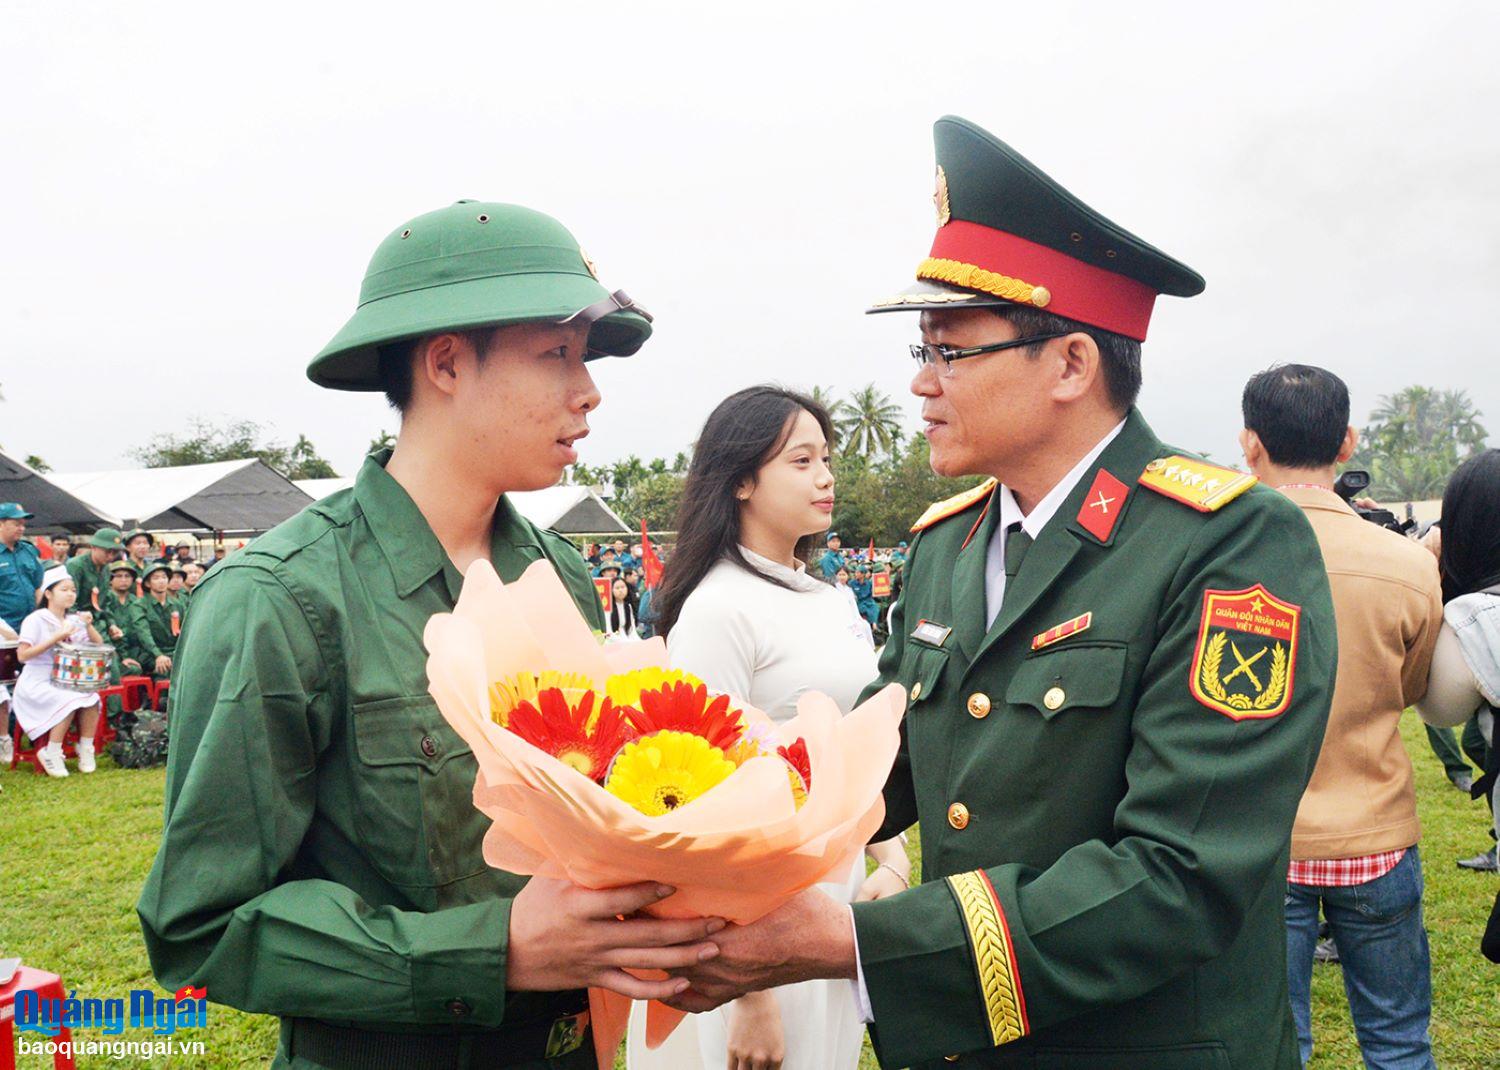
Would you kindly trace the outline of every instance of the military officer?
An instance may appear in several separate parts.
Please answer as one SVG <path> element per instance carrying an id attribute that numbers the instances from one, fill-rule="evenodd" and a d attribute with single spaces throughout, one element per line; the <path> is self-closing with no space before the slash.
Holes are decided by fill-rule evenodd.
<path id="1" fill-rule="evenodd" d="M 180 603 L 169 595 L 168 589 L 172 567 L 164 561 L 149 563 L 141 580 L 146 593 L 132 602 L 128 611 L 127 633 L 145 671 L 159 681 L 170 678 L 176 649 L 182 626 L 182 611 Z"/>
<path id="2" fill-rule="evenodd" d="M 113 527 L 103 527 L 94 533 L 86 544 L 87 552 L 68 559 L 65 566 L 75 583 L 78 593 L 76 605 L 97 615 L 102 612 L 109 587 L 108 566 L 123 548 L 120 532 Z"/>
<path id="3" fill-rule="evenodd" d="M 487 559 L 508 582 L 537 561 L 549 561 L 591 625 L 603 627 L 592 580 L 570 542 L 525 520 L 507 494 L 551 486 L 562 476 L 600 398 L 587 361 L 633 354 L 650 335 L 649 317 L 621 291 L 607 291 L 572 235 L 551 217 L 515 205 L 462 201 L 391 230 L 369 264 L 357 311 L 307 369 L 312 382 L 337 390 L 382 391 L 402 416 L 397 443 L 368 457 L 352 488 L 323 499 L 207 571 L 194 593 L 173 683 L 166 825 L 160 850 L 138 907 L 155 973 L 167 987 L 205 985 L 211 999 L 283 1019 L 276 1066 L 361 1070 L 395 1067 L 593 1067 L 585 987 L 598 984 L 640 998 L 680 992 L 685 981 L 641 981 L 622 969 L 681 966 L 715 950 L 702 941 L 721 921 L 659 921 L 630 917 L 671 890 L 650 884 L 593 892 L 553 880 L 527 880 L 487 867 L 480 850 L 490 822 L 471 804 L 478 765 L 429 695 L 422 632 L 430 615 L 453 610 L 467 565 Z"/>
<path id="4" fill-rule="evenodd" d="M 931 508 L 915 525 L 903 594 L 880 663 L 880 684 L 899 681 L 910 694 L 901 750 L 886 790 L 885 836 L 919 822 L 924 882 L 904 894 L 846 909 L 805 895 L 754 925 L 719 934 L 720 957 L 695 970 L 682 1004 L 698 1008 L 747 988 L 822 975 L 851 978 L 883 1066 L 1065 1067 L 1081 1069 L 1297 1068 L 1299 1061 L 1284 977 L 1282 906 L 1292 818 L 1317 756 L 1330 701 L 1336 649 L 1329 591 L 1312 531 L 1287 500 L 1245 476 L 1164 447 L 1134 406 L 1147 321 L 1157 294 L 1195 295 L 1204 285 L 1196 273 L 1097 214 L 999 140 L 960 118 L 936 123 L 938 232 L 915 288 L 876 307 L 921 312 L 915 380 L 937 473 L 989 475 L 975 490 Z"/>

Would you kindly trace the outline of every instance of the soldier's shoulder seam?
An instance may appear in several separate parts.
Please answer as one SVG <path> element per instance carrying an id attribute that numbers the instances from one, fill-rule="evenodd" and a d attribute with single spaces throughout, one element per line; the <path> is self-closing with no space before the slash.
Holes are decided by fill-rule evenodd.
<path id="1" fill-rule="evenodd" d="M 970 508 L 987 498 L 997 485 L 998 481 L 992 477 L 975 487 L 929 506 L 910 529 L 912 533 L 919 533 L 942 520 L 949 518 Z"/>
<path id="2" fill-rule="evenodd" d="M 1175 454 L 1155 459 L 1148 463 L 1137 481 L 1139 485 L 1202 513 L 1215 512 L 1242 496 L 1259 482 L 1256 477 L 1185 454 Z"/>

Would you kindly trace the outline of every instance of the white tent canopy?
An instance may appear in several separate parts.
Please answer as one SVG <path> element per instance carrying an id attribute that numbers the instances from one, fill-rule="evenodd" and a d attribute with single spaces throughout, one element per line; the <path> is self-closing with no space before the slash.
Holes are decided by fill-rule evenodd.
<path id="1" fill-rule="evenodd" d="M 506 495 L 521 514 L 539 527 L 552 529 L 567 535 L 629 535 L 632 531 L 598 494 L 588 487 L 561 485 L 542 490 L 527 492 L 514 492 Z M 295 485 L 316 500 L 353 485 L 353 478 L 295 480 Z"/>
<path id="2" fill-rule="evenodd" d="M 152 530 L 188 531 L 193 530 L 242 533 L 265 531 L 295 514 L 312 501 L 309 496 L 257 458 L 198 465 L 52 474 L 48 477 L 60 487 L 98 509 L 118 525 L 135 525 Z"/>

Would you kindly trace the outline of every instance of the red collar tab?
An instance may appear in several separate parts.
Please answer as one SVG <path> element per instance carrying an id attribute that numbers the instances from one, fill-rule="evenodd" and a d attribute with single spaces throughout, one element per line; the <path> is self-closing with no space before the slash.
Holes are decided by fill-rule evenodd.
<path id="1" fill-rule="evenodd" d="M 1130 491 L 1129 487 L 1102 467 L 1097 473 L 1094 481 L 1086 495 L 1076 519 L 1077 523 L 1102 543 L 1108 542 L 1118 519 L 1122 513 Z"/>
<path id="2" fill-rule="evenodd" d="M 1030 293 L 1045 295 L 1035 299 L 1021 298 L 1018 303 L 1033 305 L 1048 312 L 1144 342 L 1156 294 L 1150 286 L 1129 277 L 1094 266 L 1056 250 L 1003 231 L 961 219 L 953 219 L 938 229 L 929 258 L 971 266 L 1005 279 L 1025 283 Z M 1013 298 L 1011 288 L 971 283 L 967 287 L 986 292 L 1004 289 L 999 295 Z"/>

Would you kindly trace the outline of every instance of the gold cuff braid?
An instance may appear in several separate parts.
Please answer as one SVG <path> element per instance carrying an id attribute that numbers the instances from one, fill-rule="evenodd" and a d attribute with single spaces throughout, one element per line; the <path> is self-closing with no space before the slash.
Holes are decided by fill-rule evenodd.
<path id="1" fill-rule="evenodd" d="M 1019 978 L 1016 972 L 1010 943 L 998 905 L 981 870 L 949 876 L 948 881 L 963 916 L 970 940 L 993 1043 L 997 1046 L 1020 1039 L 1029 1031 L 1024 1013 Z"/>

